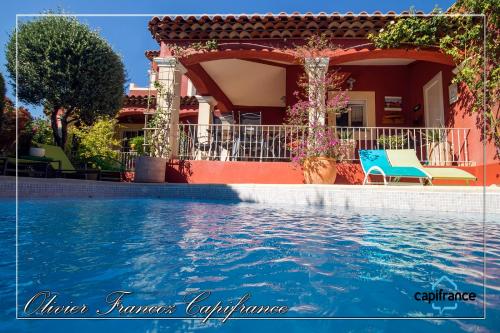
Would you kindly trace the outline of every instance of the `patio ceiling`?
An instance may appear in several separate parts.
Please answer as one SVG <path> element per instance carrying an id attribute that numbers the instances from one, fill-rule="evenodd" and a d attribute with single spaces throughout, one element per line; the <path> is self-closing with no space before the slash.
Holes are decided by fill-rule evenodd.
<path id="1" fill-rule="evenodd" d="M 281 66 L 274 66 L 270 64 L 256 62 L 238 59 L 223 59 L 204 62 L 200 63 L 202 67 L 224 93 L 233 105 L 246 106 L 259 106 L 282 107 L 286 106 L 283 98 L 286 94 L 286 69 Z"/>

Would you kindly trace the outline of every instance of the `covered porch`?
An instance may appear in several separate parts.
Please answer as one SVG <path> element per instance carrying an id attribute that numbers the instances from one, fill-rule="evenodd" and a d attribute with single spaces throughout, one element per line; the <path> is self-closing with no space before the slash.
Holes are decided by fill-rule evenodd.
<path id="1" fill-rule="evenodd" d="M 161 47 L 152 60 L 157 73 L 153 79 L 159 82 L 187 77 L 194 90 L 198 104 L 197 114 L 182 118 L 180 84 L 173 84 L 170 93 L 176 97 L 172 104 L 169 137 L 171 167 L 167 178 L 175 182 L 214 183 L 301 183 L 300 168 L 293 164 L 291 148 L 308 136 L 309 127 L 287 125 L 287 109 L 297 102 L 298 80 L 305 73 L 298 59 L 288 51 L 315 34 L 325 35 L 340 46 L 323 56 L 324 73 L 339 72 L 343 78 L 340 90 L 324 92 L 325 99 L 343 90 L 350 99 L 345 112 L 338 114 L 327 114 L 323 121 L 331 129 L 346 152 L 339 166 L 342 183 L 359 183 L 359 151 L 366 149 L 413 149 L 423 165 L 436 167 L 454 166 L 466 169 L 478 175 L 475 168 L 481 164 L 481 130 L 467 114 L 467 104 L 458 87 L 452 84 L 454 61 L 437 48 L 421 49 L 376 49 L 368 38 L 368 34 L 377 32 L 395 18 L 392 14 L 378 16 L 294 15 L 280 15 L 224 17 L 214 16 L 152 18 L 148 28 Z M 187 48 L 209 42 L 211 47 L 201 52 L 193 52 L 179 58 L 180 62 L 173 61 L 175 46 Z M 146 133 L 158 129 L 145 127 Z"/>
<path id="2" fill-rule="evenodd" d="M 349 99 L 347 112 L 327 115 L 325 121 L 335 132 L 338 139 L 347 151 L 343 161 L 354 162 L 359 160 L 359 149 L 414 149 L 422 164 L 440 166 L 468 166 L 476 164 L 470 159 L 468 142 L 471 128 L 455 126 L 452 109 L 456 96 L 450 96 L 450 90 L 453 66 L 449 58 L 436 51 L 398 50 L 348 50 L 334 54 L 326 61 L 325 71 L 338 71 L 344 78 L 342 87 Z M 182 65 L 175 69 L 188 77 L 196 89 L 198 106 L 198 115 L 187 120 L 178 119 L 172 123 L 178 128 L 175 138 L 173 157 L 182 160 L 277 162 L 286 162 L 292 160 L 290 146 L 303 140 L 308 131 L 307 126 L 292 126 L 286 124 L 286 110 L 298 100 L 294 93 L 298 88 L 297 82 L 303 73 L 302 67 L 286 53 L 266 50 L 234 50 L 220 45 L 220 50 L 195 55 L 182 59 Z M 161 57 L 156 59 L 162 72 Z M 325 94 L 334 94 L 339 92 L 330 91 Z M 245 47 L 245 43 L 240 43 L 239 48 Z"/>

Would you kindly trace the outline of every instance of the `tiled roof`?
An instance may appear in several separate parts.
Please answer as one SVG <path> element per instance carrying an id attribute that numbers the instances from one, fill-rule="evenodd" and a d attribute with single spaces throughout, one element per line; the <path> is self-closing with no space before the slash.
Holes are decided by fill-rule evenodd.
<path id="1" fill-rule="evenodd" d="M 272 39 L 295 38 L 306 38 L 314 34 L 322 33 L 333 38 L 366 38 L 369 33 L 376 32 L 399 15 L 408 15 L 408 12 L 397 13 L 389 12 L 385 14 L 378 12 L 371 14 L 364 12 L 358 14 L 350 13 L 342 14 L 335 12 L 333 13 L 308 13 L 302 14 L 298 13 L 221 15 L 175 16 L 153 17 L 148 24 L 149 29 L 153 37 L 159 42 L 163 40 L 197 40 L 220 39 L 230 40 L 251 39 Z M 421 11 L 416 14 L 423 14 Z"/>
<path id="2" fill-rule="evenodd" d="M 198 107 L 198 101 L 195 96 L 181 96 L 181 100 L 180 103 L 181 107 L 189 107 L 187 106 L 194 107 Z"/>
<path id="3" fill-rule="evenodd" d="M 124 101 L 123 108 L 142 108 L 146 109 L 148 106 L 148 96 L 139 96 L 131 95 L 133 96 L 126 95 Z M 195 96 L 181 96 L 181 102 L 180 100 L 181 107 L 185 108 L 190 107 L 198 107 L 198 102 Z M 151 96 L 149 108 L 154 108 L 156 105 L 156 96 Z"/>
<path id="4" fill-rule="evenodd" d="M 148 106 L 148 96 L 137 96 L 131 95 L 133 96 L 126 95 L 124 99 L 123 107 L 134 108 L 147 108 Z M 149 107 L 151 108 L 155 107 L 156 103 L 156 97 L 151 95 L 150 100 Z"/>
<path id="5" fill-rule="evenodd" d="M 145 55 L 149 60 L 153 60 L 153 58 L 158 57 L 160 55 L 160 51 L 158 50 L 147 50 L 146 52 L 145 50 Z"/>

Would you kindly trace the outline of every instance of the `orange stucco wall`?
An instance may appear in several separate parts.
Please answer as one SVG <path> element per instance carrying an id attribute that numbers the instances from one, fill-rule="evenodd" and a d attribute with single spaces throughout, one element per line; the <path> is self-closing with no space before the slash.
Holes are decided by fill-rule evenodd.
<path id="1" fill-rule="evenodd" d="M 175 161 L 168 166 L 166 177 L 168 182 L 175 183 L 187 183 L 200 184 L 205 183 L 220 184 L 243 183 L 268 184 L 300 184 L 304 183 L 303 173 L 300 167 L 290 162 L 243 162 L 199 161 Z M 364 176 L 361 166 L 357 163 L 341 163 L 337 165 L 337 175 L 336 184 L 361 184 Z M 495 184 L 500 185 L 500 165 L 496 164 L 492 164 L 486 166 L 486 179 L 483 175 L 483 167 L 459 167 L 473 174 L 478 178 L 478 181 L 469 184 L 478 186 Z M 433 182 L 436 185 L 465 185 L 465 181 L 450 181 L 438 180 Z"/>
<path id="2" fill-rule="evenodd" d="M 177 183 L 191 183 L 195 184 L 206 183 L 222 184 L 239 183 L 281 184 L 292 184 L 303 183 L 302 170 L 291 163 L 285 162 L 234 162 L 212 161 L 204 161 L 176 161 L 168 165 L 166 177 L 168 182 Z"/>

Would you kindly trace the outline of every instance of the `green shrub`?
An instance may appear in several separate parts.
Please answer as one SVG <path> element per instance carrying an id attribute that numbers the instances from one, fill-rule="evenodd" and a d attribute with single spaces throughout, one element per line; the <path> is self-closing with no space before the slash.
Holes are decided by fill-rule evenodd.
<path id="1" fill-rule="evenodd" d="M 119 141 L 115 136 L 115 129 L 117 121 L 115 119 L 101 118 L 92 125 L 90 126 L 85 126 L 79 129 L 74 128 L 74 135 L 79 139 L 78 149 L 77 153 L 80 160 L 90 162 L 102 169 L 110 169 L 110 161 L 118 160 L 119 154 L 116 149 L 119 145 Z"/>
<path id="2" fill-rule="evenodd" d="M 43 118 L 35 118 L 31 123 L 31 128 L 33 132 L 32 142 L 34 143 L 54 145 L 54 141 L 53 132 L 51 127 L 50 120 Z"/>
<path id="3" fill-rule="evenodd" d="M 134 149 L 139 155 L 143 155 L 144 153 L 144 145 L 143 147 L 144 141 L 144 136 L 138 136 L 133 138 L 132 137 L 129 141 L 129 145 L 131 146 L 133 145 L 135 146 Z"/>
<path id="4" fill-rule="evenodd" d="M 381 149 L 403 149 L 404 147 L 407 142 L 407 137 L 404 135 L 381 135 L 377 140 L 378 147 Z"/>

